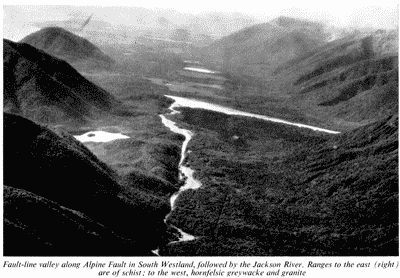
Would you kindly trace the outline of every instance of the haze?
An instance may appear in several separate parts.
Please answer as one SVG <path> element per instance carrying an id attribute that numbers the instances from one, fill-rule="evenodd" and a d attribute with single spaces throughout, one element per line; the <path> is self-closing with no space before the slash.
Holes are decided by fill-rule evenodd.
<path id="1" fill-rule="evenodd" d="M 185 1 L 164 2 L 158 1 L 135 1 L 134 5 L 127 2 L 125 6 L 3 6 L 3 37 L 16 41 L 50 23 L 57 25 L 57 22 L 66 22 L 70 24 L 84 20 L 93 13 L 92 21 L 99 24 L 89 24 L 87 28 L 98 29 L 105 28 L 119 30 L 131 31 L 135 29 L 153 28 L 157 19 L 163 18 L 164 22 L 175 27 L 190 27 L 194 20 L 203 25 L 210 17 L 215 20 L 232 19 L 241 19 L 240 24 L 230 24 L 228 29 L 213 31 L 215 36 L 223 36 L 249 25 L 266 22 L 279 16 L 287 16 L 323 22 L 338 27 L 371 28 L 379 28 L 388 29 L 398 27 L 398 4 L 392 3 L 356 4 L 343 4 L 335 2 L 316 5 L 312 3 L 274 4 L 258 3 L 254 1 L 245 1 L 241 3 L 232 2 L 228 5 L 214 1 L 207 1 L 191 2 L 189 6 Z"/>

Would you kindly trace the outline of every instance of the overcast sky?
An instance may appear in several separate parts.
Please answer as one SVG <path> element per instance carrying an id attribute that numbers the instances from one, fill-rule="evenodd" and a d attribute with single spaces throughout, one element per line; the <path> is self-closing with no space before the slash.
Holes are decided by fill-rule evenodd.
<path id="1" fill-rule="evenodd" d="M 27 34 L 34 31 L 34 28 L 30 29 L 29 24 L 35 22 L 57 20 L 67 20 L 74 16 L 84 17 L 94 13 L 94 18 L 115 24 L 126 25 L 130 23 L 138 7 L 149 8 L 156 12 L 162 10 L 170 10 L 169 17 L 176 21 L 191 14 L 196 15 L 201 13 L 217 11 L 227 13 L 241 13 L 254 18 L 261 22 L 265 22 L 282 15 L 319 21 L 341 27 L 349 27 L 393 28 L 398 26 L 398 7 L 396 2 L 388 1 L 356 1 L 325 1 L 294 1 L 290 3 L 286 1 L 273 1 L 276 3 L 269 3 L 265 1 L 255 1 L 249 0 L 237 1 L 195 0 L 175 1 L 134 0 L 132 1 L 112 1 L 113 5 L 119 5 L 119 7 L 101 6 L 71 6 L 82 4 L 83 1 L 68 1 L 70 6 L 10 6 L 3 2 L 3 37 L 10 38 Z M 84 5 L 95 5 L 97 1 L 85 1 Z M 177 13 L 172 12 L 174 9 Z"/>

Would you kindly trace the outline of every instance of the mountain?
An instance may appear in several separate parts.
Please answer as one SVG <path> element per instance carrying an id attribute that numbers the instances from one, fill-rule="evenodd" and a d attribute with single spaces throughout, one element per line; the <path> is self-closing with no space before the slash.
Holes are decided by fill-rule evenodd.
<path id="1" fill-rule="evenodd" d="M 240 30 L 216 41 L 203 49 L 203 57 L 206 62 L 221 65 L 223 70 L 231 70 L 255 64 L 267 68 L 273 68 L 284 62 L 309 51 L 325 42 L 325 35 L 321 24 L 308 21 L 285 17 L 281 17 L 269 22 L 255 25 Z"/>
<path id="2" fill-rule="evenodd" d="M 47 27 L 27 36 L 20 41 L 29 44 L 49 54 L 66 61 L 78 69 L 85 71 L 92 71 L 111 70 L 114 63 L 113 59 L 105 54 L 96 46 L 86 39 L 78 36 L 69 31 L 59 27 Z"/>
<path id="3" fill-rule="evenodd" d="M 214 11 L 199 14 L 195 17 L 188 19 L 185 25 L 192 33 L 197 34 L 204 34 L 208 35 L 212 37 L 218 37 L 226 36 L 231 33 L 256 23 L 257 19 L 247 15 L 239 12 L 229 13 L 225 13 Z M 206 22 L 208 24 L 203 24 Z"/>
<path id="4" fill-rule="evenodd" d="M 356 32 L 318 47 L 307 53 L 280 65 L 272 72 L 260 71 L 259 76 L 269 85 L 269 90 L 265 90 L 264 94 L 285 96 L 291 102 L 301 106 L 303 111 L 313 112 L 318 118 L 340 124 L 352 123 L 365 124 L 398 113 L 398 32 L 394 30 L 378 30 L 370 32 Z"/>
<path id="5" fill-rule="evenodd" d="M 176 24 L 174 23 L 170 20 L 165 17 L 161 16 L 156 19 L 156 22 L 160 29 L 169 30 L 167 31 L 171 30 L 176 27 Z"/>
<path id="6" fill-rule="evenodd" d="M 4 185 L 3 193 L 4 217 L 4 255 L 11 256 L 83 256 L 120 255 L 124 253 L 129 254 L 125 248 L 128 246 L 134 247 L 129 241 L 120 237 L 102 225 L 92 220 L 79 211 L 69 209 L 54 202 L 25 190 Z"/>
<path id="7" fill-rule="evenodd" d="M 235 65 L 225 68 L 228 79 L 225 84 L 233 98 L 237 99 L 243 109 L 247 109 L 251 112 L 269 115 L 276 113 L 280 117 L 285 117 L 285 114 L 296 114 L 296 120 L 336 130 L 350 130 L 398 113 L 398 30 L 344 31 L 334 39 L 330 36 L 328 41 L 315 46 L 311 49 L 290 59 L 283 58 L 275 64 L 253 63 Z M 273 59 L 269 55 L 265 59 Z"/>
<path id="8" fill-rule="evenodd" d="M 38 122 L 50 123 L 71 122 L 80 123 L 84 122 L 88 119 L 109 111 L 118 103 L 111 95 L 82 76 L 72 67 L 66 62 L 60 59 L 54 57 L 26 43 L 16 43 L 4 39 L 3 48 L 4 78 L 4 109 L 31 119 Z"/>
<path id="9" fill-rule="evenodd" d="M 163 220 L 170 210 L 169 200 L 160 196 L 161 181 L 141 174 L 137 179 L 131 177 L 133 182 L 123 185 L 119 184 L 117 175 L 105 164 L 97 159 L 84 145 L 62 131 L 48 128 L 17 115 L 4 113 L 4 191 L 5 255 L 128 255 L 147 255 L 164 240 L 166 228 Z M 14 243 L 23 241 L 24 246 Z M 32 251 L 25 247 L 36 247 Z"/>

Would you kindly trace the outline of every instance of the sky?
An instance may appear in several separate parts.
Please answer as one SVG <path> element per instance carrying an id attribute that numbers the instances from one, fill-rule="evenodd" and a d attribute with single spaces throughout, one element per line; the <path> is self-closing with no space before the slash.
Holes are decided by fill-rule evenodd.
<path id="1" fill-rule="evenodd" d="M 85 6 L 81 6 L 82 1 L 70 1 L 68 6 L 20 6 L 19 4 L 30 4 L 25 1 L 12 1 L 12 6 L 8 5 L 7 1 L 3 2 L 3 37 L 10 38 L 21 36 L 37 30 L 31 26 L 32 22 L 59 20 L 67 20 L 74 16 L 86 17 L 93 13 L 95 18 L 118 25 L 129 25 L 132 21 L 132 17 L 137 15 L 138 7 L 152 9 L 156 14 L 162 10 L 169 10 L 168 14 L 175 21 L 184 20 L 188 16 L 193 16 L 208 12 L 222 12 L 234 17 L 236 13 L 244 14 L 255 19 L 259 22 L 265 22 L 282 15 L 322 22 L 339 27 L 345 27 L 394 28 L 398 26 L 398 4 L 394 1 L 365 1 L 354 3 L 356 1 L 300 1 L 291 2 L 285 1 L 275 1 L 276 3 L 269 3 L 265 1 L 255 1 L 251 0 L 239 1 L 192 0 L 178 1 L 171 0 L 167 1 L 144 0 L 128 1 L 112 1 L 113 6 L 94 6 L 100 1 L 84 1 Z M 48 4 L 53 3 L 48 1 L 39 3 Z"/>

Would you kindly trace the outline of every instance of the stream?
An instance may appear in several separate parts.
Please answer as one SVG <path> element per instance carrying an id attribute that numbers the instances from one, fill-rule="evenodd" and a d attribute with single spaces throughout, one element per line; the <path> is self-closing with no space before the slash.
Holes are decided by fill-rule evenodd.
<path id="1" fill-rule="evenodd" d="M 280 119 L 242 111 L 227 107 L 198 100 L 174 96 L 168 95 L 164 96 L 175 100 L 168 109 L 172 112 L 164 115 L 160 115 L 163 124 L 173 132 L 183 135 L 185 138 L 182 144 L 180 159 L 178 166 L 179 172 L 179 180 L 184 181 L 184 185 L 170 197 L 171 212 L 164 219 L 165 223 L 178 231 L 180 235 L 177 241 L 170 242 L 172 243 L 177 242 L 194 240 L 196 237 L 185 232 L 177 227 L 167 223 L 168 218 L 176 207 L 176 201 L 180 194 L 185 191 L 190 189 L 194 190 L 200 188 L 202 185 L 200 181 L 194 178 L 194 170 L 184 164 L 185 159 L 190 152 L 187 145 L 194 135 L 193 131 L 178 127 L 175 122 L 167 118 L 167 116 L 181 113 L 175 108 L 184 107 L 198 109 L 202 109 L 231 115 L 249 117 L 298 127 L 310 129 L 317 132 L 323 132 L 333 134 L 337 134 L 339 132 L 309 125 L 292 122 Z M 106 142 L 118 139 L 124 139 L 128 137 L 120 133 L 110 133 L 102 131 L 92 131 L 79 136 L 75 136 L 80 142 Z M 213 74 L 218 72 L 202 68 L 186 67 L 185 70 L 207 74 Z M 172 84 L 163 82 L 157 79 L 149 79 L 154 83 L 167 86 Z M 151 251 L 155 254 L 159 256 L 159 249 Z"/>
<path id="2" fill-rule="evenodd" d="M 202 109 L 218 112 L 230 115 L 236 115 L 256 118 L 268 121 L 291 125 L 301 128 L 306 128 L 314 130 L 314 131 L 335 134 L 339 133 L 339 132 L 308 125 L 296 123 L 252 113 L 245 112 L 222 106 L 197 100 L 173 96 L 165 95 L 165 96 L 174 100 L 174 101 L 168 109 L 172 111 L 167 115 L 172 115 L 180 113 L 176 108 L 183 107 Z M 179 195 L 183 192 L 190 189 L 197 189 L 202 186 L 201 182 L 193 177 L 194 170 L 184 165 L 184 161 L 190 150 L 187 149 L 189 142 L 194 135 L 190 130 L 179 128 L 174 121 L 170 120 L 164 115 L 160 115 L 163 124 L 173 132 L 183 135 L 185 139 L 182 145 L 181 156 L 179 163 L 179 179 L 185 181 L 184 186 L 180 187 L 179 191 L 172 195 L 170 199 L 171 208 L 171 212 L 166 216 L 165 221 L 166 222 L 169 216 L 176 206 L 175 203 Z M 178 241 L 183 241 L 194 240 L 195 237 L 186 233 L 173 225 L 174 228 L 178 230 L 181 235 Z"/>
<path id="3" fill-rule="evenodd" d="M 181 157 L 178 165 L 179 171 L 179 180 L 185 180 L 184 186 L 180 187 L 178 191 L 171 196 L 170 201 L 171 211 L 166 217 L 164 221 L 166 222 L 171 213 L 175 208 L 175 202 L 178 196 L 184 191 L 191 189 L 196 189 L 201 187 L 201 183 L 193 177 L 194 170 L 184 165 L 184 161 L 187 155 L 190 151 L 187 150 L 187 146 L 193 135 L 191 131 L 181 128 L 177 127 L 176 123 L 166 118 L 165 115 L 160 115 L 163 124 L 167 127 L 173 132 L 183 135 L 185 139 L 182 145 L 181 152 Z M 191 235 L 186 233 L 177 227 L 173 226 L 180 234 L 179 241 L 186 241 L 193 240 L 196 238 Z M 173 104 L 169 108 L 171 111 L 170 115 L 181 113 L 179 111 L 175 110 Z"/>

